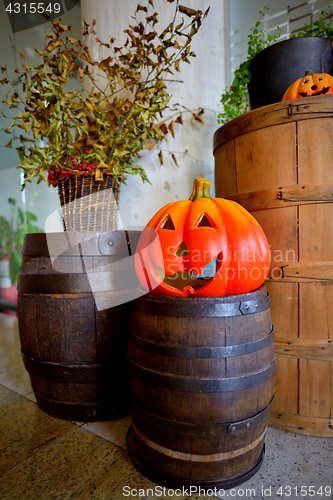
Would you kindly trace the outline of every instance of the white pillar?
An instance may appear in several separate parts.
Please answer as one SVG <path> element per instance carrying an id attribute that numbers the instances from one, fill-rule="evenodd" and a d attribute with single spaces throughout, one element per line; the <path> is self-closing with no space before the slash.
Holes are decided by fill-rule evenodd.
<path id="1" fill-rule="evenodd" d="M 210 12 L 192 41 L 192 49 L 196 54 L 197 58 L 191 58 L 191 64 L 180 63 L 181 73 L 174 76 L 176 80 L 182 79 L 185 83 L 170 83 L 168 88 L 173 97 L 169 105 L 179 103 L 190 109 L 204 108 L 205 112 L 202 116 L 205 125 L 197 123 L 191 125 L 191 114 L 183 114 L 184 125 L 175 124 L 175 140 L 169 133 L 168 142 L 163 142 L 162 149 L 175 153 L 179 167 L 175 165 L 168 151 L 163 151 L 164 165 L 160 165 L 157 154 L 159 150 L 144 151 L 138 163 L 145 169 L 152 185 L 147 183 L 143 184 L 139 176 L 128 176 L 127 185 L 122 185 L 120 192 L 120 215 L 125 227 L 145 225 L 158 209 L 171 201 L 186 199 L 190 196 L 194 177 L 200 176 L 214 181 L 213 135 L 217 127 L 217 112 L 221 94 L 226 85 L 226 69 L 228 65 L 227 34 L 228 27 L 227 16 L 227 0 L 184 0 L 181 4 L 203 12 L 210 6 Z M 95 30 L 99 39 L 108 42 L 111 37 L 115 37 L 119 46 L 127 39 L 123 32 L 133 21 L 132 17 L 139 0 L 81 0 L 82 17 L 90 24 L 96 19 Z M 159 24 L 157 25 L 161 31 L 172 21 L 175 3 L 170 3 L 165 0 L 154 0 L 154 9 L 158 14 Z M 96 45 L 91 38 L 89 45 L 92 55 L 108 56 L 107 49 Z M 170 109 L 165 111 L 165 117 L 172 113 Z M 141 0 L 140 3 L 146 5 L 149 1 Z M 188 149 L 188 155 L 183 154 Z"/>

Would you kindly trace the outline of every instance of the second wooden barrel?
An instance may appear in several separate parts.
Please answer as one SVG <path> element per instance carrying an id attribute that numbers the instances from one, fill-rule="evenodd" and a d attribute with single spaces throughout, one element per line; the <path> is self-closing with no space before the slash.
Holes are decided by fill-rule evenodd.
<path id="1" fill-rule="evenodd" d="M 130 298 L 138 282 L 134 268 L 134 259 L 129 257 L 134 252 L 140 232 L 117 231 L 102 233 L 59 233 L 26 235 L 23 250 L 23 260 L 18 283 L 18 317 L 23 361 L 29 374 L 38 405 L 46 412 L 55 417 L 79 421 L 113 420 L 129 414 L 129 406 L 125 356 L 131 310 Z"/>
<path id="2" fill-rule="evenodd" d="M 263 456 L 264 441 L 274 390 L 275 360 L 273 342 L 274 334 L 270 314 L 270 300 L 266 287 L 253 292 L 226 297 L 190 298 L 148 294 L 138 299 L 133 306 L 129 340 L 127 351 L 131 400 L 132 434 L 133 447 L 132 454 L 144 473 L 161 484 L 172 485 L 198 485 L 205 487 L 220 485 L 226 487 L 237 485 L 251 477 L 260 467 Z"/>
<path id="3" fill-rule="evenodd" d="M 277 103 L 246 113 L 218 129 L 214 135 L 215 179 L 216 196 L 234 200 L 246 208 L 258 221 L 264 230 L 271 247 L 271 271 L 266 283 L 272 302 L 271 312 L 276 334 L 275 347 L 277 361 L 276 390 L 270 425 L 284 430 L 309 435 L 333 437 L 333 336 L 332 332 L 333 264 L 333 172 L 332 164 L 333 150 L 333 95 L 322 95 Z"/>

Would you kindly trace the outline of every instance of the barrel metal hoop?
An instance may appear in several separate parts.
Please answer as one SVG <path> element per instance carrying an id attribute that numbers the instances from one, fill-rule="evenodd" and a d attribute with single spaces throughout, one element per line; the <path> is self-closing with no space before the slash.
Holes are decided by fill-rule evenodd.
<path id="1" fill-rule="evenodd" d="M 125 370 L 124 369 L 125 362 L 123 360 L 114 362 L 88 365 L 84 364 L 80 365 L 66 365 L 57 363 L 41 361 L 28 357 L 21 352 L 21 353 L 25 367 L 30 375 L 33 375 L 45 380 L 51 380 L 55 382 L 100 383 L 102 377 L 115 377 L 114 380 L 118 377 L 120 372 Z"/>
<path id="2" fill-rule="evenodd" d="M 128 361 L 130 377 L 136 378 L 145 383 L 155 386 L 171 390 L 198 393 L 222 393 L 247 389 L 258 386 L 267 381 L 273 377 L 276 369 L 275 356 L 273 361 L 269 366 L 262 370 L 254 373 L 237 377 L 223 378 L 203 378 L 183 377 L 175 375 L 165 374 L 144 368 L 136 364 L 129 359 Z"/>
<path id="3" fill-rule="evenodd" d="M 97 232 L 82 231 L 76 232 L 73 231 L 61 233 L 38 233 L 25 235 L 22 254 L 35 257 L 42 256 L 49 256 L 58 257 L 59 255 L 68 256 L 80 256 L 78 244 L 81 243 L 84 254 L 86 256 L 115 255 L 115 250 L 119 248 L 120 256 L 125 257 L 129 256 L 129 242 L 131 249 L 131 254 L 134 254 L 138 240 L 142 231 L 122 230 L 117 231 Z M 111 240 L 114 244 L 108 244 Z"/>
<path id="4" fill-rule="evenodd" d="M 219 424 L 204 424 L 202 425 L 185 422 L 181 422 L 168 419 L 153 414 L 144 409 L 133 400 L 131 400 L 131 412 L 133 421 L 140 427 L 139 422 L 136 422 L 136 416 L 142 414 L 145 422 L 150 426 L 156 426 L 163 429 L 178 433 L 187 435 L 216 436 L 222 436 L 226 434 L 230 434 L 235 435 L 253 428 L 264 421 L 268 416 L 271 410 L 273 402 L 273 397 L 268 406 L 252 417 L 242 421 Z"/>
<path id="5" fill-rule="evenodd" d="M 270 295 L 266 291 L 266 295 L 256 300 L 249 300 L 229 302 L 221 300 L 223 298 L 207 298 L 208 300 L 204 302 L 202 297 L 200 302 L 195 299 L 181 301 L 182 297 L 178 298 L 172 305 L 168 302 L 161 302 L 163 301 L 145 299 L 136 301 L 133 307 L 141 312 L 148 313 L 160 316 L 189 317 L 225 317 L 238 316 L 256 313 L 269 309 L 271 305 Z"/>
<path id="6" fill-rule="evenodd" d="M 124 418 L 129 412 L 126 396 L 120 394 L 115 396 L 114 400 L 110 401 L 94 402 L 76 402 L 74 403 L 54 400 L 43 397 L 38 392 L 34 391 L 37 402 L 41 409 L 47 413 L 57 418 L 72 420 L 83 422 L 107 421 Z"/>
<path id="7" fill-rule="evenodd" d="M 219 358 L 232 357 L 247 354 L 261 350 L 273 343 L 274 339 L 274 329 L 273 327 L 269 334 L 262 338 L 254 341 L 238 345 L 215 347 L 198 347 L 168 346 L 163 344 L 159 344 L 148 341 L 138 337 L 131 332 L 129 336 L 129 341 L 137 347 L 151 353 L 169 357 L 194 359 L 195 358 Z"/>
<path id="8" fill-rule="evenodd" d="M 79 273 L 42 274 L 20 274 L 18 281 L 18 290 L 20 293 L 41 294 L 55 294 L 78 293 L 92 293 L 92 288 L 90 284 L 89 277 L 93 279 L 94 287 L 93 293 L 123 290 L 133 287 L 133 270 L 120 270 L 122 271 L 104 272 L 99 272 L 87 274 Z M 128 283 L 132 284 L 132 287 L 126 285 Z"/>

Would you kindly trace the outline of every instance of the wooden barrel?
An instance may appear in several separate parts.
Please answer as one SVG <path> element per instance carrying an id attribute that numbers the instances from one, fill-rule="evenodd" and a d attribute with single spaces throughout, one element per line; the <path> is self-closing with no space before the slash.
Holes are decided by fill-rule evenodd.
<path id="1" fill-rule="evenodd" d="M 248 479 L 260 468 L 263 456 L 264 441 L 274 389 L 275 362 L 273 340 L 274 334 L 270 314 L 270 297 L 263 286 L 259 291 L 226 297 L 201 297 L 191 298 L 149 294 L 138 299 L 133 306 L 129 340 L 127 350 L 131 404 L 132 432 L 129 437 L 129 453 L 134 463 L 146 475 L 160 484 L 168 486 L 189 485 L 232 487 Z"/>
<path id="2" fill-rule="evenodd" d="M 137 282 L 134 267 L 134 258 L 129 256 L 134 252 L 140 232 L 119 231 L 102 233 L 60 233 L 26 235 L 23 248 L 23 260 L 18 283 L 18 317 L 23 361 L 29 374 L 38 405 L 46 412 L 55 417 L 79 421 L 111 420 L 122 417 L 129 413 L 127 376 L 126 371 L 126 348 L 131 310 L 131 290 L 126 288 L 129 282 L 134 289 Z"/>
<path id="3" fill-rule="evenodd" d="M 264 230 L 271 246 L 272 263 L 270 274 L 266 283 L 272 302 L 271 314 L 276 333 L 275 350 L 277 359 L 276 390 L 270 425 L 277 428 L 308 435 L 333 437 L 333 332 L 332 328 L 333 272 L 333 172 L 332 164 L 333 152 L 333 96 L 319 96 L 282 102 L 264 107 L 242 115 L 217 130 L 214 137 L 216 195 L 237 201 L 253 214 Z"/>

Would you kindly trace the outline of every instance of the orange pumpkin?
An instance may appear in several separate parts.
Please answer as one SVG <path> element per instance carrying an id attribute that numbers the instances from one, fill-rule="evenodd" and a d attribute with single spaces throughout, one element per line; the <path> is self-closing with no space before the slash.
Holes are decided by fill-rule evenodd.
<path id="1" fill-rule="evenodd" d="M 190 199 L 169 203 L 157 212 L 143 231 L 138 244 L 135 257 L 136 272 L 141 283 L 146 289 L 154 293 L 161 293 L 178 296 L 221 296 L 245 293 L 252 291 L 260 286 L 266 278 L 269 270 L 270 258 L 269 246 L 265 234 L 257 221 L 241 206 L 235 202 L 219 198 L 212 199 L 209 193 L 211 182 L 200 178 L 196 178 Z M 209 267 L 213 268 L 209 277 L 205 276 L 205 272 Z"/>
<path id="2" fill-rule="evenodd" d="M 299 79 L 291 85 L 289 87 L 286 91 L 281 101 L 283 101 L 305 97 L 311 96 L 315 96 L 327 94 L 333 94 L 333 77 L 326 73 L 314 74 L 311 70 L 307 70 L 304 77 Z"/>

